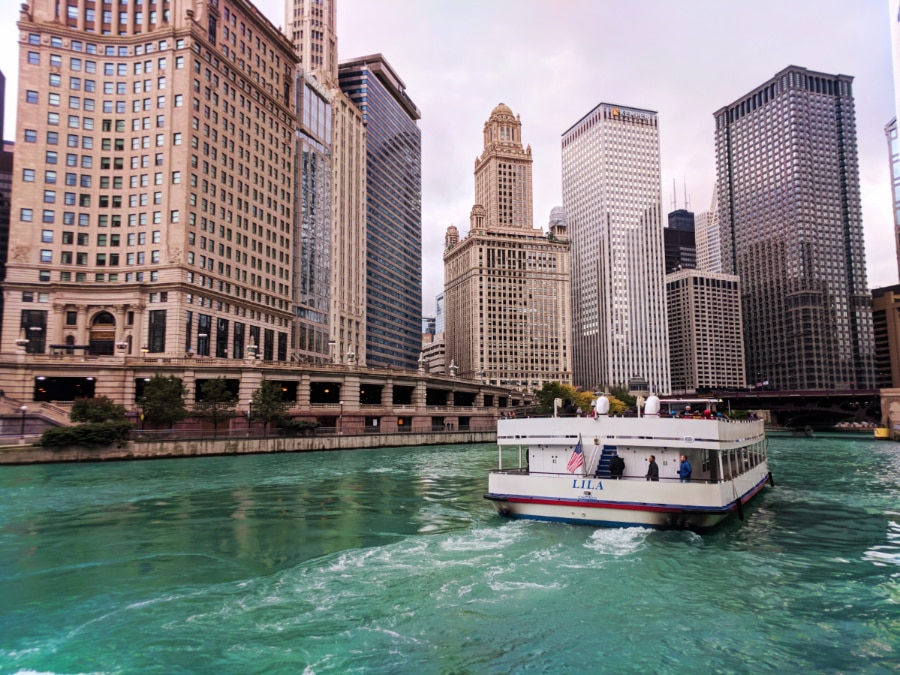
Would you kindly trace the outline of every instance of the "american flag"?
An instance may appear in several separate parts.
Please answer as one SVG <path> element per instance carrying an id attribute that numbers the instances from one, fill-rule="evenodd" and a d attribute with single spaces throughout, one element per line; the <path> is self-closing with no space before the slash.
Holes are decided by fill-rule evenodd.
<path id="1" fill-rule="evenodd" d="M 574 449 L 573 453 L 568 462 L 567 469 L 570 473 L 574 473 L 578 469 L 582 467 L 584 459 L 582 441 L 581 436 L 579 436 L 579 440 Z"/>

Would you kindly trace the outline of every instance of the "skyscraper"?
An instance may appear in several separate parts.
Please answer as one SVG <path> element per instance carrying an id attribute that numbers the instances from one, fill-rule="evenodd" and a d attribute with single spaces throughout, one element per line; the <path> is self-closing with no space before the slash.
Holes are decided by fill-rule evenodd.
<path id="1" fill-rule="evenodd" d="M 741 277 L 747 372 L 751 381 L 767 380 L 778 389 L 870 388 L 873 384 L 873 334 L 871 298 L 867 290 L 861 212 L 852 77 L 815 72 L 791 65 L 760 86 L 715 113 L 718 190 L 723 271 Z"/>
<path id="2" fill-rule="evenodd" d="M 683 269 L 666 276 L 672 387 L 674 392 L 685 393 L 700 390 L 740 388 L 746 386 L 744 354 L 742 335 L 740 282 L 738 277 L 692 269 Z"/>
<path id="3" fill-rule="evenodd" d="M 341 90 L 338 83 L 338 68 L 336 22 L 336 0 L 285 0 L 285 19 L 286 31 L 294 47 L 304 78 L 314 78 L 327 92 L 331 106 L 331 146 L 330 235 L 329 250 L 330 272 L 328 318 L 330 334 L 329 347 L 332 361 L 339 362 L 366 364 L 366 278 L 367 256 L 366 221 L 366 132 L 361 111 Z"/>
<path id="4" fill-rule="evenodd" d="M 298 63 L 304 71 L 316 74 L 321 82 L 327 86 L 336 84 L 338 75 L 338 59 L 336 27 L 336 0 L 285 0 L 285 33 L 294 46 L 298 56 Z"/>
<path id="5" fill-rule="evenodd" d="M 696 258 L 695 221 L 693 213 L 684 209 L 679 209 L 668 214 L 668 227 L 664 228 L 664 245 L 666 274 L 682 269 L 696 269 Z"/>
<path id="6" fill-rule="evenodd" d="M 532 148 L 522 146 L 521 121 L 502 103 L 495 107 L 483 129 L 484 151 L 475 161 L 475 204 L 470 212 L 470 231 L 462 240 L 456 227 L 447 228 L 444 253 L 446 322 L 445 327 L 446 357 L 458 366 L 460 376 L 485 380 L 493 384 L 535 389 L 550 381 L 571 383 L 569 267 L 569 245 L 564 213 L 558 208 L 553 210 L 547 234 L 532 224 Z"/>
<path id="7" fill-rule="evenodd" d="M 888 147 L 890 172 L 892 191 L 894 230 L 894 242 L 896 250 L 898 273 L 900 275 L 900 139 L 898 139 L 898 127 L 896 116 L 885 127 L 885 133 Z"/>
<path id="8" fill-rule="evenodd" d="M 421 132 L 417 124 L 421 114 L 406 91 L 405 84 L 381 54 L 340 62 L 339 75 L 341 89 L 361 112 L 366 134 L 366 227 L 367 257 L 365 271 L 366 297 L 366 364 L 416 369 L 421 348 L 422 274 L 421 161 Z"/>
<path id="9" fill-rule="evenodd" d="M 296 108 L 300 121 L 295 134 L 295 180 L 296 192 L 295 203 L 296 225 L 293 232 L 292 297 L 295 315 L 295 322 L 292 343 L 295 357 L 301 361 L 330 361 L 333 357 L 330 346 L 332 271 L 331 240 L 331 191 L 333 182 L 331 156 L 332 120 L 331 97 L 326 88 L 299 68 L 296 72 L 295 90 L 297 97 Z"/>
<path id="10" fill-rule="evenodd" d="M 586 388 L 605 388 L 643 382 L 658 394 L 670 391 L 661 193 L 658 116 L 652 111 L 601 103 L 564 133 L 562 139 L 563 204 L 567 215 L 572 243 L 572 283 L 574 383 Z"/>
<path id="11" fill-rule="evenodd" d="M 696 214 L 695 221 L 695 237 L 697 269 L 712 272 L 722 272 L 717 190 L 718 189 L 714 187 L 710 208 L 706 211 Z"/>
<path id="12" fill-rule="evenodd" d="M 96 355 L 198 355 L 237 359 L 256 353 L 268 360 L 287 360 L 293 310 L 290 298 L 294 186 L 294 52 L 288 40 L 245 0 L 221 4 L 187 0 L 174 9 L 120 3 L 102 11 L 87 0 L 70 0 L 62 18 L 56 1 L 36 0 L 22 9 L 15 170 L 13 189 L 10 257 L 4 289 L 7 298 L 2 340 L 4 347 L 23 342 L 28 353 L 45 353 L 52 344 Z"/>

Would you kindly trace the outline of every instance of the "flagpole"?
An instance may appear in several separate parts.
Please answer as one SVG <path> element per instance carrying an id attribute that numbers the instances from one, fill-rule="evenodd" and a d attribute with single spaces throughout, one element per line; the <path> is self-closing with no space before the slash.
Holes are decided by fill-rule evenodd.
<path id="1" fill-rule="evenodd" d="M 579 440 L 578 442 L 581 447 L 582 451 L 582 474 L 585 478 L 587 474 L 587 457 L 582 440 L 582 436 L 579 432 Z"/>

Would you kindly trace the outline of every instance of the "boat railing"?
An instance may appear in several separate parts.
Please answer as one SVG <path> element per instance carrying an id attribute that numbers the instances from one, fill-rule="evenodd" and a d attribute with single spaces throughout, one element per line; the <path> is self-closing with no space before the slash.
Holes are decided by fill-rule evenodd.
<path id="1" fill-rule="evenodd" d="M 657 482 L 670 484 L 674 483 L 697 484 L 709 484 L 730 483 L 734 477 L 706 478 L 693 478 L 683 482 L 679 477 L 660 477 L 658 481 L 648 481 L 644 475 L 624 475 L 617 479 L 607 476 L 573 474 L 566 472 L 549 472 L 531 471 L 525 467 L 513 467 L 515 468 L 495 469 L 489 473 L 500 474 L 557 477 L 563 476 L 570 477 L 575 480 L 582 479 L 598 479 L 604 481 L 615 481 L 619 480 L 626 481 Z"/>

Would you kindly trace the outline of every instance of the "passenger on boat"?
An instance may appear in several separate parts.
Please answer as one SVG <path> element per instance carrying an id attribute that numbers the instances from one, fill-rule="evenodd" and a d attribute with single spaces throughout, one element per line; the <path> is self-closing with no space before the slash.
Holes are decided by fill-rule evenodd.
<path id="1" fill-rule="evenodd" d="M 692 466 L 683 453 L 680 458 L 679 475 L 682 483 L 689 483 L 691 479 L 692 470 Z"/>
<path id="2" fill-rule="evenodd" d="M 646 481 L 659 481 L 659 469 L 655 459 L 655 455 L 650 455 L 649 460 L 648 470 L 646 476 Z"/>
<path id="3" fill-rule="evenodd" d="M 625 464 L 623 458 L 619 456 L 616 451 L 613 451 L 613 455 L 610 461 L 609 470 L 612 479 L 619 480 L 623 474 L 625 468 Z"/>

